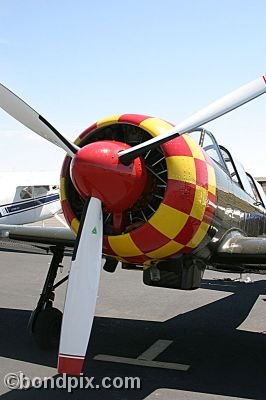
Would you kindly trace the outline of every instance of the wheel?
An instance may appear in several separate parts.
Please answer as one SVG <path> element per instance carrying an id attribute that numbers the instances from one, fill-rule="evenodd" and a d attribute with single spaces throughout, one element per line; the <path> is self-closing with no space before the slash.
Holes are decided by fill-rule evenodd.
<path id="1" fill-rule="evenodd" d="M 57 347 L 59 343 L 62 319 L 62 312 L 57 309 L 52 307 L 48 307 L 37 315 L 34 325 L 34 328 L 32 333 L 36 343 L 38 347 L 44 350 L 52 349 Z"/>

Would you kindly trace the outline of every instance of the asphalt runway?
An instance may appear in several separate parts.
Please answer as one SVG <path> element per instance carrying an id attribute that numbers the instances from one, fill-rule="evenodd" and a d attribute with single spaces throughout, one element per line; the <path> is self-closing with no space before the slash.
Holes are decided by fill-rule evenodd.
<path id="1" fill-rule="evenodd" d="M 103 377 L 139 377 L 142 389 L 75 389 L 71 394 L 65 389 L 47 389 L 9 390 L 4 384 L 4 375 L 21 371 L 26 377 L 59 377 L 56 370 L 57 350 L 46 352 L 38 349 L 26 329 L 31 310 L 35 307 L 47 270 L 50 257 L 43 256 L 0 253 L 1 272 L 0 289 L 0 322 L 0 391 L 2 400 L 25 399 L 110 399 L 185 399 L 200 400 L 241 398 L 246 399 L 266 399 L 266 320 L 265 316 L 266 302 L 265 282 L 262 276 L 252 275 L 253 284 L 222 280 L 230 275 L 207 272 L 201 289 L 191 292 L 185 292 L 168 289 L 152 288 L 143 285 L 141 272 L 118 269 L 113 275 L 103 271 L 102 275 L 95 320 L 86 359 L 85 376 L 92 377 L 99 383 Z M 136 359 L 148 350 L 153 353 L 154 361 L 175 364 L 185 364 L 191 366 L 187 372 L 149 366 L 129 365 L 119 362 L 98 361 L 93 358 L 98 355 Z M 58 289 L 56 295 L 56 306 L 62 310 L 64 300 L 65 286 Z M 158 351 L 154 350 L 158 343 L 165 347 Z M 66 271 L 70 259 L 65 259 Z"/>

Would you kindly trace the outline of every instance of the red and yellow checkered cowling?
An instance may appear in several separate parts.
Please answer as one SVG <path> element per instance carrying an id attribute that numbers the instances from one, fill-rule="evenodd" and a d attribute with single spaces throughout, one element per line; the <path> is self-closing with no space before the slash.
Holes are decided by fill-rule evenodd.
<path id="1" fill-rule="evenodd" d="M 103 247 L 103 253 L 112 256 L 124 262 L 148 265 L 157 260 L 163 260 L 179 254 L 189 253 L 199 246 L 206 237 L 216 205 L 216 179 L 212 161 L 204 151 L 187 133 L 166 143 L 161 146 L 166 160 L 168 180 L 164 197 L 159 207 L 149 220 L 140 227 L 128 233 L 118 235 L 104 236 Z M 98 122 L 84 131 L 74 142 L 78 145 L 91 132 L 104 126 L 116 124 L 130 124 L 140 127 L 154 137 L 169 131 L 173 126 L 162 119 L 132 114 L 112 116 Z M 66 156 L 61 173 L 61 195 L 62 207 L 66 220 L 76 234 L 79 227 L 79 223 L 66 196 L 65 187 L 65 181 L 70 159 Z"/>

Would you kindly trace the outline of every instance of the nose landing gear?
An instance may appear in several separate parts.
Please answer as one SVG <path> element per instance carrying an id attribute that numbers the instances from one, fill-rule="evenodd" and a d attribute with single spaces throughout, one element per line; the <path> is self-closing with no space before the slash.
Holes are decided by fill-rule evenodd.
<path id="1" fill-rule="evenodd" d="M 58 268 L 62 267 L 61 263 L 64 256 L 64 247 L 58 246 L 52 248 L 53 256 L 39 300 L 35 309 L 31 314 L 28 324 L 28 331 L 35 341 L 38 347 L 42 349 L 51 349 L 57 347 L 59 343 L 62 319 L 62 312 L 53 306 L 53 302 L 55 298 L 54 290 L 68 279 L 68 275 L 66 276 L 55 284 L 54 283 L 58 272 Z"/>

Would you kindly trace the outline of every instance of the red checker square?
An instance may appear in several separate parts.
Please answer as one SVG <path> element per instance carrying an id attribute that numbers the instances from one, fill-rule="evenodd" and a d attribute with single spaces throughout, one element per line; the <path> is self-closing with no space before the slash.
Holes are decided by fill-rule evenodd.
<path id="1" fill-rule="evenodd" d="M 167 142 L 163 144 L 163 149 L 165 156 L 165 157 L 176 156 L 187 156 L 191 157 L 193 156 L 190 148 L 186 141 L 184 140 L 183 136 L 180 136 Z"/>
<path id="2" fill-rule="evenodd" d="M 207 166 L 205 161 L 201 160 L 195 158 L 194 160 L 196 168 L 196 181 L 197 185 L 202 187 L 206 189 L 208 189 L 208 173 Z"/>
<path id="3" fill-rule="evenodd" d="M 174 239 L 177 242 L 181 244 L 186 245 L 193 237 L 197 231 L 201 223 L 199 220 L 190 216 L 187 221 L 187 222 L 181 231 Z M 182 251 L 183 253 L 183 248 Z"/>
<path id="4" fill-rule="evenodd" d="M 118 120 L 119 122 L 123 122 L 132 123 L 136 125 L 138 125 L 145 120 L 152 117 L 146 115 L 132 114 L 123 114 Z"/>
<path id="5" fill-rule="evenodd" d="M 96 129 L 97 129 L 97 123 L 95 123 L 89 127 L 82 132 L 79 137 L 80 141 L 81 140 L 85 137 L 91 132 Z"/>
<path id="6" fill-rule="evenodd" d="M 61 170 L 61 175 L 60 173 L 61 178 L 64 178 L 66 175 L 71 159 L 69 156 L 66 156 L 63 163 Z"/>
<path id="7" fill-rule="evenodd" d="M 163 246 L 169 242 L 169 239 L 151 225 L 148 222 L 141 227 L 131 232 L 130 235 L 132 239 L 136 245 L 143 253 L 147 253 L 155 250 Z"/>
<path id="8" fill-rule="evenodd" d="M 190 214 L 193 205 L 196 188 L 197 187 L 193 184 L 186 182 L 175 180 L 168 180 L 167 186 L 167 190 L 164 198 L 163 203 L 173 208 L 183 212 L 187 214 Z"/>
<path id="9" fill-rule="evenodd" d="M 212 205 L 213 203 L 213 207 L 217 206 L 216 205 L 216 199 L 217 199 L 216 195 L 212 194 L 214 193 L 208 192 L 208 200 Z"/>
<path id="10" fill-rule="evenodd" d="M 213 209 L 208 207 L 208 206 L 207 204 L 203 218 L 203 222 L 204 222 L 210 225 L 212 220 L 213 214 Z"/>
<path id="11" fill-rule="evenodd" d="M 206 207 L 205 212 L 203 218 L 203 222 L 210 224 L 215 210 L 216 208 L 216 196 L 210 193 L 208 193 L 208 198 Z"/>

